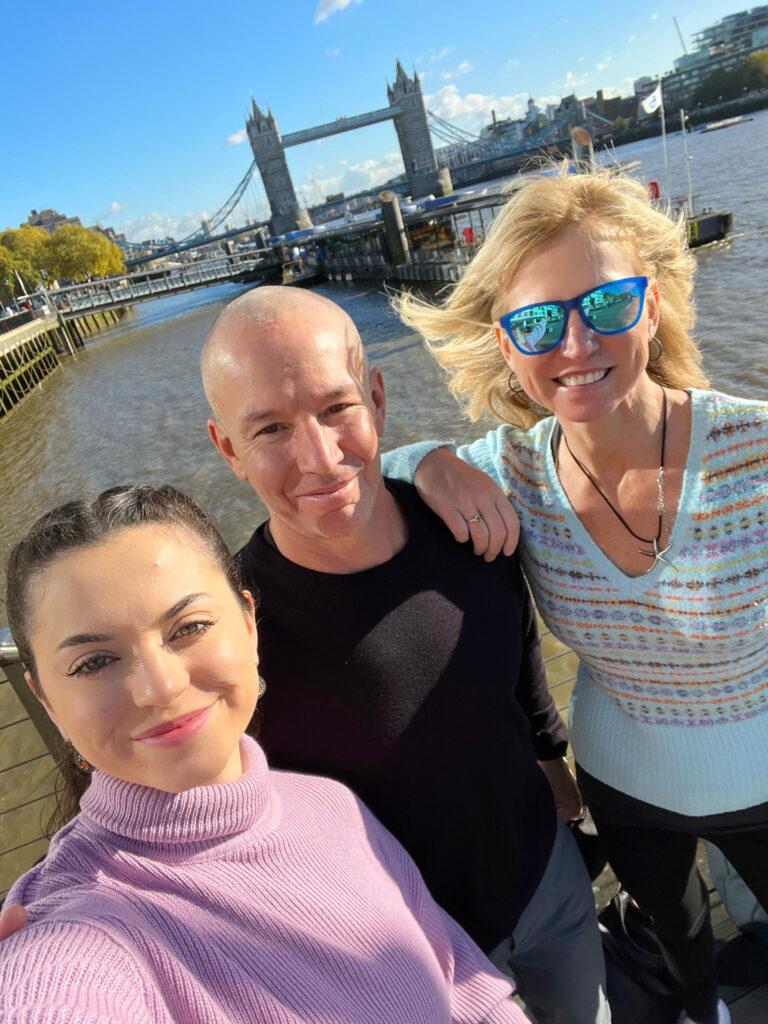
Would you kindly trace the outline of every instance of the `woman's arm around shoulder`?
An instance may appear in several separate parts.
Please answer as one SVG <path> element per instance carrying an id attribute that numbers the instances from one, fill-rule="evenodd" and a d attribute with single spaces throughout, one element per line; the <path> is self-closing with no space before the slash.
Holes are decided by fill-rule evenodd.
<path id="1" fill-rule="evenodd" d="M 383 455 L 383 468 L 385 475 L 414 482 L 421 498 L 446 524 L 456 540 L 461 543 L 471 540 L 475 554 L 482 554 L 486 561 L 491 561 L 502 551 L 507 556 L 515 550 L 519 537 L 519 523 L 517 515 L 501 485 L 501 454 L 505 445 L 505 436 L 512 428 L 503 426 L 470 444 L 456 447 L 451 443 L 424 442 L 402 447 Z"/>
<path id="2" fill-rule="evenodd" d="M 86 923 L 49 919 L 28 926 L 6 938 L 0 947 L 0 1020 L 5 1024 L 161 1024 L 162 1018 L 152 1012 L 146 998 L 146 986 L 136 964 L 119 943 L 100 929 Z"/>

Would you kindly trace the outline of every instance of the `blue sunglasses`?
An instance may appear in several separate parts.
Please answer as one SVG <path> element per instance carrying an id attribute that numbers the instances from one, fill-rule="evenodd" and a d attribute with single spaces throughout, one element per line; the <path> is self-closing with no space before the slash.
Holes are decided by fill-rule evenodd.
<path id="1" fill-rule="evenodd" d="M 645 293 L 648 283 L 647 276 L 627 278 L 603 284 L 568 300 L 539 303 L 519 308 L 500 317 L 499 322 L 519 352 L 528 355 L 543 354 L 556 348 L 565 336 L 570 311 L 576 309 L 584 323 L 598 335 L 613 335 L 627 331 L 637 324 L 642 313 Z"/>

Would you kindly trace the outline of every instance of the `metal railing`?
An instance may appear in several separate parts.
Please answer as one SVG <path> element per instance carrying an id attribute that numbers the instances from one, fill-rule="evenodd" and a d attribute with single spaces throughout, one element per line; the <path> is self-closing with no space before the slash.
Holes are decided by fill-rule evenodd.
<path id="1" fill-rule="evenodd" d="M 27 685 L 16 647 L 7 628 L 0 631 L 0 666 L 5 676 L 0 675 L 0 712 L 5 720 L 0 720 L 0 902 L 16 879 L 46 852 L 47 842 L 42 829 L 42 818 L 47 815 L 46 804 L 53 796 L 53 775 L 55 758 L 61 755 L 61 737 Z"/>
<path id="2" fill-rule="evenodd" d="M 221 255 L 214 258 L 155 270 L 145 269 L 139 271 L 62 287 L 53 291 L 37 292 L 19 297 L 17 301 L 27 300 L 38 306 L 57 311 L 66 319 L 78 314 L 86 314 L 214 284 L 227 282 L 262 270 L 266 273 L 280 265 L 280 257 L 275 250 L 260 250 Z"/>

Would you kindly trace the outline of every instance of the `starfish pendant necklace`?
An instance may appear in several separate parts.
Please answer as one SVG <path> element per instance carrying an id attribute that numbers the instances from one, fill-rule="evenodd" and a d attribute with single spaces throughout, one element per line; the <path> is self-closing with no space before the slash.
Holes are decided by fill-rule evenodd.
<path id="1" fill-rule="evenodd" d="M 625 528 L 634 538 L 647 546 L 651 545 L 652 549 L 638 549 L 639 553 L 654 560 L 647 571 L 649 573 L 659 561 L 676 572 L 678 568 L 664 556 L 671 550 L 671 545 L 668 541 L 665 547 L 659 547 L 663 530 L 669 535 L 670 529 L 667 519 L 664 496 L 664 486 L 663 482 L 667 423 L 667 404 L 666 389 L 662 387 L 662 431 L 660 464 L 657 480 L 658 492 L 657 509 L 659 516 L 657 534 L 652 538 L 643 538 L 634 531 L 600 487 L 593 475 L 581 461 L 575 456 L 570 447 L 565 432 L 561 430 L 564 443 L 576 466 L 580 469 Z"/>

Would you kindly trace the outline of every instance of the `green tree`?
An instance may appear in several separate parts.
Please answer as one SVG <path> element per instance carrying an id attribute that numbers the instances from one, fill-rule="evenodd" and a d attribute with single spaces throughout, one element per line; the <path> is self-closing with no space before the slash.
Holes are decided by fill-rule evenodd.
<path id="1" fill-rule="evenodd" d="M 745 92 L 768 88 L 768 50 L 763 50 L 749 55 L 740 65 L 731 71 L 727 71 L 721 68 L 716 68 L 697 90 L 694 96 L 694 102 L 705 106 L 723 101 L 741 97 Z"/>
<path id="2" fill-rule="evenodd" d="M 65 224 L 55 230 L 48 240 L 46 247 L 46 269 L 52 276 L 73 281 L 82 281 L 94 276 L 104 276 L 121 273 L 125 268 L 123 256 L 118 248 L 99 232 L 76 225 Z"/>
<path id="3" fill-rule="evenodd" d="M 708 77 L 697 90 L 694 96 L 694 103 L 706 106 L 730 99 L 738 94 L 738 88 L 735 83 L 735 72 L 730 72 L 717 67 Z"/>
<path id="4" fill-rule="evenodd" d="M 40 279 L 40 271 L 45 268 L 45 254 L 49 236 L 43 228 L 29 225 L 23 225 L 18 229 L 7 229 L 0 234 L 0 244 L 28 262 L 38 273 L 38 282 Z"/>
<path id="5" fill-rule="evenodd" d="M 736 73 L 738 83 L 741 92 L 757 90 L 768 88 L 768 50 L 763 50 L 749 55 Z"/>
<path id="6" fill-rule="evenodd" d="M 120 274 L 125 271 L 125 259 L 123 254 L 119 247 L 110 241 L 103 234 L 96 232 L 100 247 L 99 264 L 96 273 L 101 276 L 110 276 Z"/>
<path id="7" fill-rule="evenodd" d="M 21 278 L 26 292 L 31 292 L 39 282 L 40 276 L 30 262 L 0 243 L 0 301 L 6 305 L 12 302 L 17 294 L 21 291 L 17 275 Z"/>

